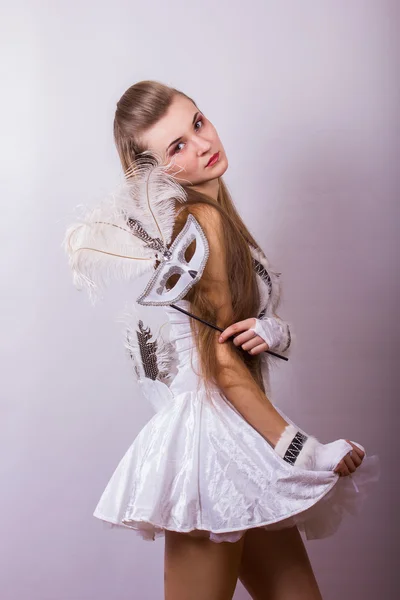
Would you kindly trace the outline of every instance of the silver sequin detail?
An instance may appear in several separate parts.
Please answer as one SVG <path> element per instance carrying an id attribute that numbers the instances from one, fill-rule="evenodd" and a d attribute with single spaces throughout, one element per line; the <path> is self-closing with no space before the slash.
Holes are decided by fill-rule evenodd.
<path id="1" fill-rule="evenodd" d="M 269 295 L 271 294 L 272 290 L 272 284 L 270 276 L 268 272 L 265 268 L 257 259 L 253 258 L 253 267 L 255 271 L 263 280 L 266 284 L 268 288 Z"/>
<path id="2" fill-rule="evenodd" d="M 287 343 L 285 347 L 283 348 L 282 352 L 284 352 L 290 347 L 291 341 L 291 334 L 290 329 L 288 324 L 286 324 L 287 330 Z"/>
<path id="3" fill-rule="evenodd" d="M 185 247 L 181 249 L 178 253 L 178 258 L 179 262 L 183 263 L 187 263 L 186 259 L 185 258 L 185 253 L 187 249 L 190 245 L 196 238 L 194 234 L 192 234 L 189 238 L 187 243 L 186 243 Z"/>
<path id="4" fill-rule="evenodd" d="M 145 328 L 142 320 L 138 321 L 139 330 L 136 332 L 138 340 L 141 358 L 145 375 L 147 377 L 153 380 L 157 379 L 159 372 L 157 362 L 157 341 L 151 342 L 149 341 L 152 336 L 150 327 Z"/>
<path id="5" fill-rule="evenodd" d="M 154 380 L 158 380 L 167 384 L 170 377 L 174 362 L 176 358 L 176 350 L 174 344 L 158 334 L 155 340 L 150 326 L 145 326 L 142 320 L 139 320 L 135 330 L 128 329 L 126 334 L 130 357 L 132 360 L 136 375 L 139 380 L 145 377 Z M 132 343 L 130 337 L 132 335 L 136 335 L 137 341 Z"/>
<path id="6" fill-rule="evenodd" d="M 294 437 L 284 455 L 283 460 L 293 465 L 294 465 L 304 445 L 308 438 L 308 436 L 299 431 L 298 431 Z"/>
<path id="7" fill-rule="evenodd" d="M 157 294 L 161 295 L 165 287 L 168 280 L 172 275 L 177 274 L 181 274 L 185 273 L 185 272 L 183 268 L 178 266 L 179 265 L 172 265 L 162 277 L 156 290 Z"/>

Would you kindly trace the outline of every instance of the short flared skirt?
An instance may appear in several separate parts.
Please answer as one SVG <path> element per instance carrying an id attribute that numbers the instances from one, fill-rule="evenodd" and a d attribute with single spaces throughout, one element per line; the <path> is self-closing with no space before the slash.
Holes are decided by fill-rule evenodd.
<path id="1" fill-rule="evenodd" d="M 110 479 L 94 511 L 94 516 L 109 524 L 134 530 L 147 540 L 152 540 L 169 530 L 207 537 L 216 542 L 235 542 L 250 528 L 278 529 L 297 525 L 309 539 L 324 538 L 336 532 L 345 514 L 357 515 L 361 509 L 372 485 L 379 479 L 379 456 L 366 456 L 361 465 L 351 477 L 340 477 L 332 471 L 311 471 L 292 466 L 277 455 L 269 443 L 241 416 L 219 390 L 207 396 L 206 391 L 185 391 L 166 402 L 142 429 L 121 460 Z M 336 465 L 349 451 L 342 447 L 334 459 Z M 276 408 L 287 421 L 291 422 L 281 409 Z"/>

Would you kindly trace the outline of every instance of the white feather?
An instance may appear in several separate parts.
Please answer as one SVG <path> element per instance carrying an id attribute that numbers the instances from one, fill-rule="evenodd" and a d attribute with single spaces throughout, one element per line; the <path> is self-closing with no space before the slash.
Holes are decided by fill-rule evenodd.
<path id="1" fill-rule="evenodd" d="M 141 222 L 148 233 L 155 238 L 160 237 L 166 246 L 170 243 L 176 214 L 176 201 L 183 203 L 187 198 L 185 190 L 167 171 L 171 167 L 171 163 L 163 165 L 159 156 L 153 153 L 143 153 L 141 158 L 137 159 L 134 164 L 129 170 L 129 177 L 123 185 L 124 189 L 122 194 L 118 201 L 118 205 L 131 210 Z M 128 194 L 123 193 L 128 189 Z"/>
<path id="2" fill-rule="evenodd" d="M 127 280 L 136 278 L 146 272 L 154 269 L 155 263 L 171 240 L 176 214 L 176 202 L 183 202 L 187 199 L 184 189 L 166 172 L 170 165 L 162 165 L 159 156 L 146 152 L 129 171 L 129 177 L 104 201 L 94 208 L 87 210 L 78 221 L 67 228 L 63 242 L 73 274 L 74 285 L 79 289 L 86 288 L 93 304 L 103 290 L 112 280 Z M 133 232 L 127 220 L 132 219 L 140 224 L 148 238 Z M 151 237 L 161 239 L 160 248 L 146 245 Z"/>

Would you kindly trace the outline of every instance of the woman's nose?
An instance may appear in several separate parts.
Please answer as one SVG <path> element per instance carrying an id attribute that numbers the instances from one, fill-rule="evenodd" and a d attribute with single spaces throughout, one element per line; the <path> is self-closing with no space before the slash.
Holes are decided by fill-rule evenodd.
<path id="1" fill-rule="evenodd" d="M 202 140 L 199 138 L 196 139 L 197 145 L 197 151 L 198 155 L 200 155 L 209 151 L 211 147 L 211 146 L 210 142 L 206 140 Z"/>

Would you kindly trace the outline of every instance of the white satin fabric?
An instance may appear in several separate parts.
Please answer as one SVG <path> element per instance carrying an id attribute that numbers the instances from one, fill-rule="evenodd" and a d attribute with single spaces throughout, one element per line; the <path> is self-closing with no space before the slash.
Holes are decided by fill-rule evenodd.
<path id="1" fill-rule="evenodd" d="M 94 511 L 94 516 L 110 524 L 135 530 L 145 539 L 153 540 L 167 529 L 207 537 L 216 542 L 238 540 L 247 529 L 257 527 L 274 529 L 296 525 L 305 532 L 307 539 L 322 538 L 335 532 L 345 514 L 356 514 L 360 509 L 371 485 L 379 479 L 379 461 L 377 456 L 367 456 L 352 477 L 341 478 L 332 471 L 311 471 L 291 466 L 276 454 L 271 446 L 254 428 L 250 426 L 217 388 L 207 398 L 202 381 L 196 372 L 198 360 L 188 316 L 170 307 L 165 307 L 170 323 L 170 338 L 175 341 L 179 363 L 178 372 L 169 386 L 149 379 L 141 382 L 143 394 L 152 404 L 156 413 L 140 432 L 129 448 L 112 475 Z M 334 458 L 338 463 L 349 450 L 346 443 Z M 182 299 L 178 304 L 189 310 L 189 303 Z M 292 422 L 276 407 L 288 423 Z"/>

